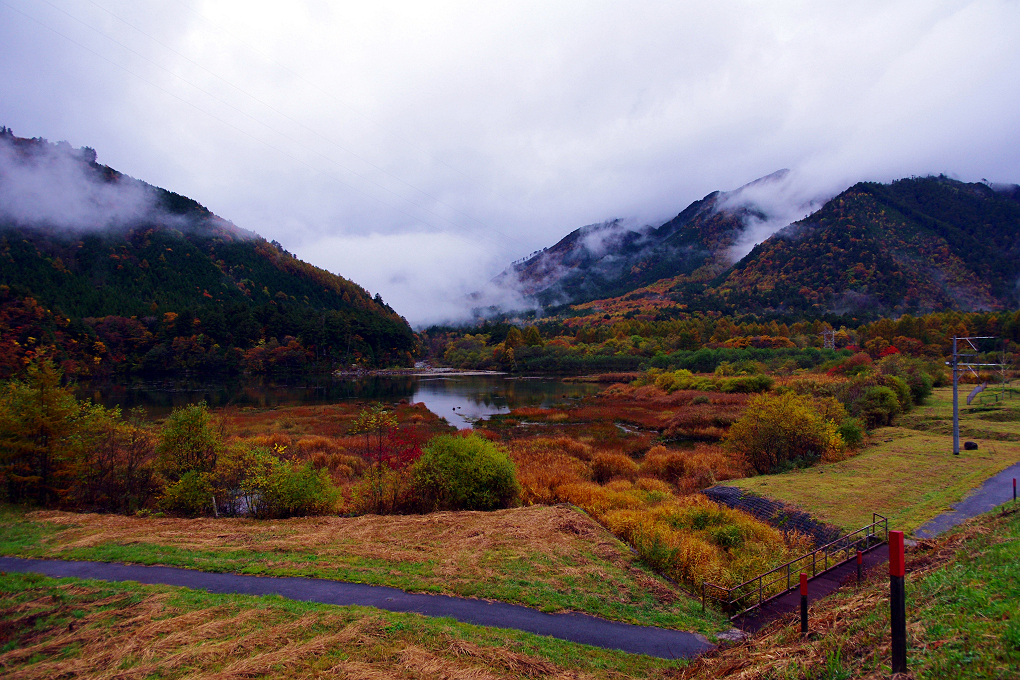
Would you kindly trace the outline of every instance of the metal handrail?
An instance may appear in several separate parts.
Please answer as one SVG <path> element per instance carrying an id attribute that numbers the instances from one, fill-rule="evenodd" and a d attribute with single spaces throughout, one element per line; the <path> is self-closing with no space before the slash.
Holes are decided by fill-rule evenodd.
<path id="1" fill-rule="evenodd" d="M 715 600 L 725 611 L 734 611 L 733 616 L 737 616 L 795 588 L 793 575 L 809 571 L 812 578 L 855 557 L 857 550 L 865 551 L 888 541 L 888 518 L 873 512 L 873 522 L 825 544 L 812 551 L 735 586 L 728 588 L 706 581 L 702 582 L 702 606 L 705 607 L 708 599 Z M 785 580 L 785 587 L 773 592 L 773 587 Z M 810 559 L 810 570 L 806 569 Z"/>

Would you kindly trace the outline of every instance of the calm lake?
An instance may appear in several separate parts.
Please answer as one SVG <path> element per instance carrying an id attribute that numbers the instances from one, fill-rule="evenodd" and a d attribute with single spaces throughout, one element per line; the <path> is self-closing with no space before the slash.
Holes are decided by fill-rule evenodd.
<path id="1" fill-rule="evenodd" d="M 564 382 L 558 378 L 481 375 L 431 374 L 433 375 L 348 378 L 318 378 L 285 381 L 256 377 L 213 382 L 191 381 L 167 381 L 90 384 L 78 385 L 77 395 L 108 407 L 118 405 L 125 411 L 136 406 L 143 407 L 151 419 L 165 418 L 173 408 L 203 401 L 213 408 L 230 405 L 266 408 L 285 406 L 324 404 L 347 400 L 360 400 L 393 403 L 405 399 L 412 403 L 423 402 L 429 410 L 459 427 L 464 427 L 474 420 L 524 406 L 548 407 L 569 403 L 600 391 L 599 384 Z"/>

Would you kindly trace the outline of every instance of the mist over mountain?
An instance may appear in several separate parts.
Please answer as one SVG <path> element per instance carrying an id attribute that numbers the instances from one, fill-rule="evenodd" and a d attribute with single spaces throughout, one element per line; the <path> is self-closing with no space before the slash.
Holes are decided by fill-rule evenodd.
<path id="1" fill-rule="evenodd" d="M 635 226 L 619 219 L 586 226 L 572 232 L 552 246 L 502 272 L 493 282 L 502 288 L 517 291 L 544 306 L 582 302 L 621 295 L 664 278 L 686 276 L 698 280 L 711 279 L 733 264 L 754 245 L 790 222 L 811 212 L 819 202 L 796 197 L 791 187 L 791 172 L 783 169 L 729 192 L 716 191 L 693 203 L 672 219 L 658 226 Z"/>
<path id="2" fill-rule="evenodd" d="M 183 368 L 265 370 L 267 359 L 254 350 L 268 347 L 267 356 L 280 358 L 280 365 L 295 369 L 309 364 L 362 363 L 367 365 L 408 364 L 415 350 L 415 337 L 406 321 L 381 299 L 349 280 L 299 260 L 274 241 L 270 242 L 217 216 L 194 200 L 134 179 L 97 162 L 94 150 L 16 137 L 5 127 L 0 130 L 0 284 L 4 305 L 16 311 L 0 319 L 0 334 L 39 339 L 46 328 L 12 327 L 13 318 L 22 319 L 25 305 L 42 304 L 39 313 L 55 325 L 50 336 L 71 324 L 76 330 L 53 350 L 74 359 L 80 369 L 85 345 L 121 348 L 119 370 L 162 372 Z"/>
<path id="3" fill-rule="evenodd" d="M 953 309 L 976 311 L 1016 306 L 1020 300 L 1020 193 L 1018 186 L 961 182 L 944 176 L 901 179 L 888 184 L 860 182 L 830 199 L 799 195 L 788 171 L 781 170 L 730 192 L 714 192 L 688 206 L 673 219 L 659 226 L 632 227 L 617 219 L 580 228 L 548 248 L 504 271 L 494 282 L 505 289 L 516 290 L 541 307 L 581 305 L 573 314 L 625 309 L 630 314 L 660 315 L 694 310 L 765 314 L 893 314 Z"/>

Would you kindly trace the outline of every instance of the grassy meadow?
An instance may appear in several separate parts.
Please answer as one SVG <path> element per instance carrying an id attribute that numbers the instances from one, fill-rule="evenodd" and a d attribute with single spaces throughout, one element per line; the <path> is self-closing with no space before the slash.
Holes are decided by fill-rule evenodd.
<path id="1" fill-rule="evenodd" d="M 871 522 L 872 511 L 887 516 L 893 528 L 911 531 L 948 508 L 989 477 L 1020 460 L 1020 396 L 995 402 L 965 404 L 965 396 L 972 386 L 961 384 L 960 415 L 961 451 L 959 456 L 952 455 L 952 387 L 936 388 L 925 404 L 898 418 L 895 427 L 876 428 L 860 454 L 846 460 L 773 475 L 763 475 L 732 480 L 727 483 L 795 505 L 826 521 L 845 528 L 856 528 Z M 970 451 L 963 450 L 962 441 L 977 441 L 979 449 Z"/>

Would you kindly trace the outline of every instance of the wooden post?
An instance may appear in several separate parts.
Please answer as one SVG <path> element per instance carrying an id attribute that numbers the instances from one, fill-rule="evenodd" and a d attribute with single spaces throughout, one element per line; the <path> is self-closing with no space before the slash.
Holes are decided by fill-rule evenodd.
<path id="1" fill-rule="evenodd" d="M 892 673 L 903 673 L 907 672 L 905 602 L 905 569 L 904 536 L 902 531 L 889 531 L 890 561 L 890 603 L 891 625 Z"/>
<path id="2" fill-rule="evenodd" d="M 802 572 L 800 574 L 801 613 L 801 631 L 802 635 L 807 635 L 808 631 L 808 577 L 806 573 Z"/>

